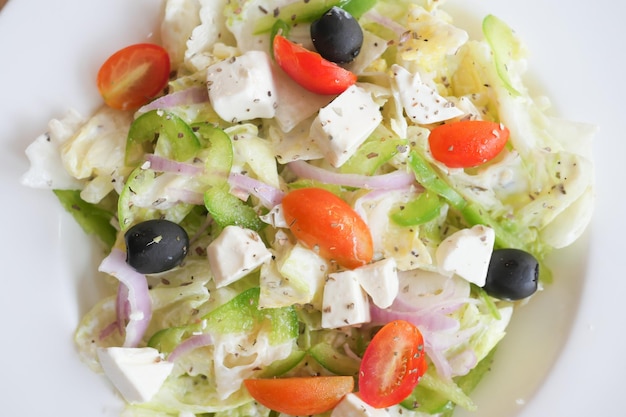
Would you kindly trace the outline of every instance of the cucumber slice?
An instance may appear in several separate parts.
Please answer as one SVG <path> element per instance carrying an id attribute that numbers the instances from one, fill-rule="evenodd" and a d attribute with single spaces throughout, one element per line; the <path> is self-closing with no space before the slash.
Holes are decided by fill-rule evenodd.
<path id="1" fill-rule="evenodd" d="M 280 360 L 275 361 L 258 374 L 258 378 L 264 378 L 275 377 L 283 375 L 291 370 L 297 366 L 303 360 L 306 355 L 306 351 L 300 350 L 293 350 L 287 358 Z"/>
<path id="2" fill-rule="evenodd" d="M 360 361 L 343 353 L 339 352 L 328 344 L 324 342 L 320 342 L 309 349 L 310 356 L 314 359 L 323 367 L 333 373 L 338 375 L 357 376 L 359 371 Z"/>

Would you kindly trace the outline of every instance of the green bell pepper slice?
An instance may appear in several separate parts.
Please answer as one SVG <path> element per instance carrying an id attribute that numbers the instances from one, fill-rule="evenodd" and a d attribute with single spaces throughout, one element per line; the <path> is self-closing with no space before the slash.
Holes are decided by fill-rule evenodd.
<path id="1" fill-rule="evenodd" d="M 132 123 L 128 133 L 126 145 L 125 162 L 127 166 L 135 166 L 143 161 L 145 153 L 154 152 L 177 161 L 185 161 L 193 157 L 200 148 L 200 142 L 189 125 L 176 114 L 158 109 L 149 111 L 141 115 Z"/>

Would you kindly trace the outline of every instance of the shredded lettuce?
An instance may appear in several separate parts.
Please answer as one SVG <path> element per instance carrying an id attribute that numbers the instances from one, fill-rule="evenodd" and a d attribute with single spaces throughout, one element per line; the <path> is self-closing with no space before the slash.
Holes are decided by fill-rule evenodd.
<path id="1" fill-rule="evenodd" d="M 97 236 L 108 249 L 122 245 L 123 234 L 130 226 L 148 219 L 164 218 L 180 224 L 191 238 L 188 256 L 178 268 L 147 277 L 153 316 L 141 344 L 158 349 L 165 359 L 183 342 L 197 335 L 210 335 L 213 341 L 176 357 L 174 369 L 154 398 L 143 404 L 128 404 L 122 414 L 127 417 L 179 417 L 195 415 L 269 417 L 277 414 L 254 401 L 242 386 L 244 378 L 341 374 L 357 376 L 361 358 L 377 327 L 373 324 L 332 329 L 322 328 L 323 291 L 327 276 L 338 267 L 295 240 L 281 214 L 280 204 L 268 208 L 257 195 L 233 186 L 232 175 L 244 176 L 279 194 L 311 185 L 328 189 L 349 203 L 367 223 L 374 241 L 374 260 L 394 259 L 399 275 L 408 274 L 421 289 L 420 298 L 443 297 L 445 313 L 425 309 L 440 327 L 418 322 L 424 336 L 429 369 L 408 399 L 386 411 L 391 415 L 451 417 L 455 406 L 476 410 L 470 394 L 491 365 L 494 353 L 518 304 L 494 298 L 458 276 L 440 271 L 435 254 L 440 243 L 458 230 L 480 224 L 494 229 L 497 247 L 516 247 L 532 253 L 540 261 L 542 285 L 552 280 L 545 261 L 551 251 L 571 244 L 584 232 L 593 211 L 594 183 L 591 144 L 596 127 L 552 116 L 546 98 L 534 96 L 525 85 L 526 58 L 523 43 L 506 23 L 492 14 L 483 19 L 483 39 L 472 39 L 446 12 L 442 2 L 433 0 L 310 0 L 166 0 L 160 32 L 174 70 L 168 86 L 169 93 L 205 86 L 208 67 L 255 49 L 269 53 L 270 31 L 277 21 L 289 27 L 289 34 L 310 49 L 309 24 L 333 4 L 354 12 L 365 32 L 361 55 L 346 67 L 357 74 L 360 87 L 372 96 L 384 120 L 340 168 L 332 168 L 309 133 L 315 116 L 335 97 L 310 94 L 274 67 L 277 101 L 275 118 L 231 122 L 220 119 L 208 99 L 135 114 L 103 107 L 87 119 L 73 112 L 63 119 L 51 121 L 49 133 L 38 138 L 26 151 L 32 167 L 22 180 L 25 185 L 51 189 L 86 232 Z M 427 138 L 434 125 L 419 123 L 407 116 L 406 101 L 393 73 L 398 67 L 419 78 L 421 86 L 462 113 L 443 123 L 465 118 L 490 120 L 506 125 L 512 134 L 504 151 L 495 159 L 472 169 L 449 168 L 432 157 Z M 228 224 L 257 231 L 273 258 L 230 285 L 218 287 L 207 259 L 207 247 Z M 95 372 L 102 371 L 95 349 L 123 344 L 118 281 L 104 276 L 110 291 L 81 319 L 74 336 L 80 357 Z M 380 189 L 348 187 L 297 177 L 287 163 L 302 160 L 328 173 L 374 176 L 400 171 L 416 178 L 409 187 L 392 183 Z"/>

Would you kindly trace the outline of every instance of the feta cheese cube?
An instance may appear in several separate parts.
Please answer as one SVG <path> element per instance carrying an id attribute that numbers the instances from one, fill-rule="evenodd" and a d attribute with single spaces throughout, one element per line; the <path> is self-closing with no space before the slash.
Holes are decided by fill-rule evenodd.
<path id="1" fill-rule="evenodd" d="M 164 360 L 158 350 L 151 348 L 108 347 L 110 348 L 98 348 L 97 354 L 104 372 L 126 401 L 130 403 L 141 403 L 150 401 L 160 388 L 173 369 L 174 364 Z"/>
<path id="2" fill-rule="evenodd" d="M 227 226 L 214 241 L 209 244 L 207 248 L 207 255 L 212 273 L 217 287 L 220 288 L 228 285 L 244 277 L 270 259 L 272 255 L 263 242 L 257 232 L 237 226 Z"/>
<path id="3" fill-rule="evenodd" d="M 363 401 L 356 393 L 348 393 L 332 411 L 330 417 L 389 417 L 390 413 L 386 409 L 382 408 L 379 409 L 371 406 Z"/>
<path id="4" fill-rule="evenodd" d="M 331 165 L 338 167 L 345 163 L 381 122 L 382 116 L 379 107 L 374 101 L 371 94 L 361 87 L 353 85 L 320 110 L 312 124 L 310 133 L 311 137 L 321 150 Z"/>
<path id="5" fill-rule="evenodd" d="M 323 291 L 322 310 L 322 328 L 336 328 L 369 322 L 370 316 L 369 301 L 357 278 L 357 274 L 350 270 L 330 274 L 325 283 Z"/>
<path id="6" fill-rule="evenodd" d="M 415 123 L 420 124 L 429 124 L 441 122 L 463 115 L 463 111 L 456 107 L 454 103 L 447 100 L 438 94 L 433 88 L 422 81 L 418 73 L 412 74 L 402 66 L 395 64 L 391 68 L 393 76 L 393 81 L 392 85 L 395 94 L 398 94 L 406 115 Z"/>
<path id="7" fill-rule="evenodd" d="M 396 262 L 393 258 L 383 259 L 383 260 L 360 267 L 354 270 L 358 281 L 367 294 L 370 296 L 375 305 L 381 308 L 386 308 L 390 306 L 398 294 L 399 286 L 399 282 Z"/>
<path id="8" fill-rule="evenodd" d="M 207 69 L 207 83 L 210 102 L 217 113 L 223 120 L 234 123 L 238 121 L 260 118 L 274 118 L 276 105 L 276 90 L 273 79 L 270 59 L 266 53 L 261 51 L 249 51 L 240 56 L 214 64 Z"/>
<path id="9" fill-rule="evenodd" d="M 477 225 L 467 229 L 462 229 L 456 232 L 441 242 L 436 251 L 436 258 L 439 269 L 445 273 L 454 273 L 468 281 L 481 287 L 485 285 L 487 271 L 493 250 L 495 239 L 495 233 L 493 229 L 482 225 Z"/>

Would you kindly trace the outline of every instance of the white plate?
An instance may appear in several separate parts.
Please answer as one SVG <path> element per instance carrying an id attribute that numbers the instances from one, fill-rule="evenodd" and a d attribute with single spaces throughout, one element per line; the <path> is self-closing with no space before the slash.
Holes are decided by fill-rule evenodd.
<path id="1" fill-rule="evenodd" d="M 46 128 L 49 119 L 62 116 L 70 106 L 87 115 L 100 104 L 93 81 L 99 64 L 114 51 L 129 43 L 149 40 L 156 32 L 160 1 L 150 0 L 57 0 L 53 2 L 33 0 L 11 0 L 0 13 L 0 139 L 5 150 L 0 154 L 0 182 L 2 193 L 2 272 L 0 295 L 2 401 L 0 405 L 1 415 L 117 416 L 121 404 L 103 377 L 91 373 L 76 357 L 72 342 L 73 332 L 79 318 L 95 301 L 97 289 L 94 265 L 100 256 L 68 215 L 59 206 L 51 193 L 23 188 L 18 180 L 28 167 L 23 149 Z M 594 148 L 597 165 L 597 207 L 591 229 L 577 245 L 561 254 L 555 284 L 520 310 L 498 354 L 493 370 L 476 392 L 481 417 L 512 417 L 622 415 L 621 397 L 626 364 L 621 351 L 626 340 L 622 318 L 626 295 L 626 281 L 620 262 L 625 235 L 623 174 L 616 172 L 623 165 L 626 148 L 618 125 L 625 91 L 623 69 L 624 57 L 619 45 L 626 36 L 621 10 L 608 0 L 596 0 L 591 10 L 588 2 L 552 0 L 450 0 L 453 11 L 472 9 L 471 34 L 480 36 L 479 18 L 490 12 L 507 21 L 525 41 L 531 54 L 529 64 L 536 85 L 552 98 L 560 115 L 601 126 Z"/>

